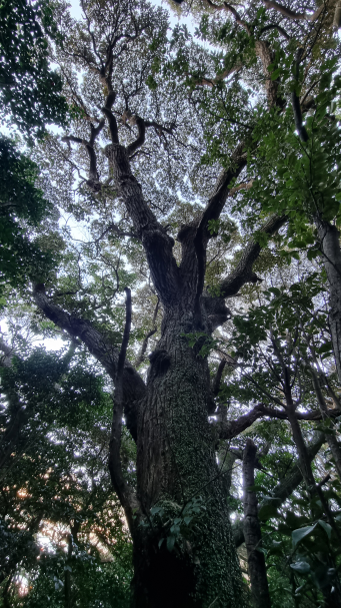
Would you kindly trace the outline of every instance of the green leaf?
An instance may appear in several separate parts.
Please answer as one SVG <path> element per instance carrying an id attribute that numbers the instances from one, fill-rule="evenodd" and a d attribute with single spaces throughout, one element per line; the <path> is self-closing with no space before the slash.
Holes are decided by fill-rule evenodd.
<path id="1" fill-rule="evenodd" d="M 165 538 L 161 538 L 158 543 L 158 548 L 160 549 L 164 540 L 165 540 Z"/>
<path id="2" fill-rule="evenodd" d="M 151 515 L 153 515 L 153 516 L 163 511 L 162 507 L 156 506 L 154 508 L 153 506 L 150 510 Z"/>
<path id="3" fill-rule="evenodd" d="M 327 523 L 322 520 L 318 520 L 318 522 L 320 525 L 325 531 L 329 539 L 331 538 L 332 527 Z"/>
<path id="4" fill-rule="evenodd" d="M 276 80 L 279 76 L 281 72 L 281 70 L 282 69 L 278 68 L 277 69 L 273 71 L 271 75 L 271 79 L 272 81 Z"/>
<path id="5" fill-rule="evenodd" d="M 176 540 L 176 536 L 173 535 L 169 535 L 167 538 L 167 548 L 169 552 L 172 552 Z"/>
<path id="6" fill-rule="evenodd" d="M 306 574 L 310 572 L 310 566 L 308 562 L 303 561 L 299 561 L 292 564 L 290 564 L 290 568 L 292 568 L 292 569 L 300 574 Z"/>
<path id="7" fill-rule="evenodd" d="M 314 530 L 317 524 L 312 525 L 314 526 L 306 526 L 302 528 L 297 529 L 292 532 L 292 542 L 293 548 L 296 548 L 297 544 L 306 537 L 310 535 Z"/>

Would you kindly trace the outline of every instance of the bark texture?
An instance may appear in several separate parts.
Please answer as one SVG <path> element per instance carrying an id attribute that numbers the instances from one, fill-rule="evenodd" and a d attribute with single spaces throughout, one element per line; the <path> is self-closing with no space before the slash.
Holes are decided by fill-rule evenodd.
<path id="1" fill-rule="evenodd" d="M 251 584 L 252 600 L 254 608 L 270 608 L 271 604 L 266 573 L 265 558 L 262 550 L 262 540 L 260 524 L 258 518 L 258 508 L 256 492 L 251 489 L 254 484 L 254 472 L 257 448 L 251 439 L 247 439 L 243 455 L 243 485 L 244 495 L 243 499 L 244 511 L 244 523 L 243 527 L 248 563 L 248 570 Z"/>
<path id="2" fill-rule="evenodd" d="M 330 306 L 329 321 L 338 377 L 341 383 L 341 261 L 340 236 L 337 228 L 328 222 L 318 221 L 318 235 L 320 240 L 321 248 L 324 258 L 324 262 L 329 284 Z"/>
<path id="3" fill-rule="evenodd" d="M 335 435 L 333 434 L 327 434 L 327 442 L 330 448 L 337 472 L 341 481 L 341 447 Z M 328 419 L 328 408 L 322 392 L 320 384 L 320 380 L 316 372 L 313 368 L 310 368 L 310 374 L 311 372 L 314 387 L 318 400 L 321 412 L 324 419 Z"/>
<path id="4" fill-rule="evenodd" d="M 260 509 L 270 503 L 272 506 L 274 503 L 274 499 L 277 499 L 276 506 L 281 506 L 303 480 L 302 470 L 299 461 L 294 463 L 284 479 L 275 487 L 270 500 L 265 499 L 260 503 Z M 307 448 L 309 461 L 312 462 L 324 443 L 326 442 L 326 438 L 324 434 L 320 432 L 316 432 L 313 440 Z M 242 520 L 233 525 L 233 537 L 237 547 L 241 545 L 244 541 L 243 520 Z"/>
<path id="5" fill-rule="evenodd" d="M 135 530 L 135 571 L 136 607 L 141 608 L 208 606 L 215 600 L 217 606 L 243 606 L 238 561 L 235 552 L 228 515 L 225 483 L 217 464 L 207 412 L 210 390 L 207 361 L 196 354 L 195 350 L 189 347 L 185 335 L 193 326 L 193 315 L 178 307 L 167 312 L 163 324 L 163 334 L 156 350 L 152 355 L 147 384 L 147 393 L 138 415 L 137 470 L 138 496 L 144 513 L 148 513 L 153 506 L 162 507 L 164 515 L 161 523 L 153 528 L 149 525 L 145 530 Z M 159 550 L 158 543 L 167 533 L 167 525 L 162 529 L 166 522 L 181 516 L 181 511 L 191 499 L 201 497 L 203 508 L 195 517 L 198 529 L 185 541 L 179 536 L 171 553 L 167 548 L 166 539 Z"/>

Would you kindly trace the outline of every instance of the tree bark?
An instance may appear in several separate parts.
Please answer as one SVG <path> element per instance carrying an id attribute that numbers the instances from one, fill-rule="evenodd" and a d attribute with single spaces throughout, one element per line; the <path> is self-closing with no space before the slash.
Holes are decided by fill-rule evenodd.
<path id="1" fill-rule="evenodd" d="M 180 308 L 166 312 L 163 324 L 163 335 L 152 356 L 147 385 L 147 394 L 139 410 L 138 422 L 137 465 L 137 478 L 138 498 L 146 514 L 154 505 L 163 509 L 163 515 L 160 522 L 153 520 L 143 529 L 134 530 L 135 608 L 192 608 L 207 607 L 214 602 L 216 606 L 236 608 L 243 605 L 241 576 L 233 542 L 228 514 L 225 482 L 217 464 L 207 412 L 210 389 L 207 362 L 190 349 L 184 334 L 190 332 L 190 313 Z M 200 498 L 203 507 L 193 520 L 193 527 L 185 539 L 181 532 L 176 539 L 174 548 L 171 552 L 167 548 L 168 521 L 181 516 L 182 509 L 194 498 Z M 162 538 L 166 538 L 160 549 L 158 545 Z"/>
<path id="2" fill-rule="evenodd" d="M 291 468 L 286 476 L 275 488 L 271 496 L 271 504 L 275 504 L 273 499 L 277 499 L 277 504 L 279 508 L 297 487 L 302 482 L 303 478 L 300 462 L 298 460 Z M 309 461 L 312 462 L 326 440 L 325 436 L 322 432 L 317 432 L 314 439 L 311 443 L 311 445 L 307 447 Z M 233 525 L 233 536 L 236 546 L 239 547 L 244 541 L 243 524 L 243 520 L 240 520 Z M 260 508 L 266 505 L 269 501 L 265 499 L 260 503 Z"/>
<path id="3" fill-rule="evenodd" d="M 332 434 L 328 434 L 326 438 L 332 454 L 339 479 L 341 480 L 341 447 L 337 440 L 336 436 Z M 321 412 L 324 419 L 328 419 L 328 408 L 323 395 L 320 384 L 320 380 L 315 371 L 311 366 L 310 368 L 310 374 L 311 372 L 314 387 L 318 400 Z"/>
<path id="4" fill-rule="evenodd" d="M 340 236 L 337 228 L 328 222 L 317 219 L 318 234 L 324 259 L 324 263 L 328 279 L 329 287 L 329 299 L 330 303 L 329 322 L 331 332 L 337 372 L 340 383 L 341 381 L 341 261 Z"/>
<path id="5" fill-rule="evenodd" d="M 254 472 L 257 448 L 251 439 L 247 439 L 243 455 L 243 486 L 244 494 L 243 498 L 244 514 L 244 521 L 243 530 L 247 552 L 248 566 L 248 570 L 250 578 L 252 597 L 252 601 L 254 608 L 271 608 L 271 602 L 269 592 L 264 555 L 262 551 L 262 538 L 260 524 L 258 519 L 257 496 L 255 491 L 251 489 L 254 484 Z"/>

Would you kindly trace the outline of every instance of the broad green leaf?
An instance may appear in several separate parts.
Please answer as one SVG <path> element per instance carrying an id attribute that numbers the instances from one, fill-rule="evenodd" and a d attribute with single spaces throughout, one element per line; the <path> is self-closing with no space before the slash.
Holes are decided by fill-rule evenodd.
<path id="1" fill-rule="evenodd" d="M 314 530 L 317 524 L 312 525 L 314 526 L 306 526 L 302 528 L 297 529 L 292 532 L 292 542 L 293 548 L 296 548 L 297 544 L 301 541 L 306 537 L 310 535 Z"/>
<path id="2" fill-rule="evenodd" d="M 331 525 L 326 522 L 325 522 L 322 520 L 318 520 L 319 525 L 324 529 L 329 539 L 331 538 L 331 535 L 332 529 Z"/>
<path id="3" fill-rule="evenodd" d="M 300 561 L 290 564 L 290 568 L 292 568 L 292 569 L 300 574 L 306 574 L 310 572 L 310 564 L 304 561 Z"/>

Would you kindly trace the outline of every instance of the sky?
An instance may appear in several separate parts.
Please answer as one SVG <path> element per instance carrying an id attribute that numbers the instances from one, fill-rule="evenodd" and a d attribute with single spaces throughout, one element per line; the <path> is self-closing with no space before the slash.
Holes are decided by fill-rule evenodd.
<path id="1" fill-rule="evenodd" d="M 180 24 L 186 24 L 189 31 L 193 34 L 196 26 L 190 16 L 181 16 L 180 18 L 174 13 L 170 10 L 169 3 L 165 1 L 161 0 L 151 0 L 151 3 L 158 6 L 162 6 L 166 10 L 168 11 L 170 17 L 170 21 L 171 27 Z M 70 0 L 70 12 L 73 18 L 78 19 L 81 17 L 82 12 L 80 7 L 79 0 Z"/>

